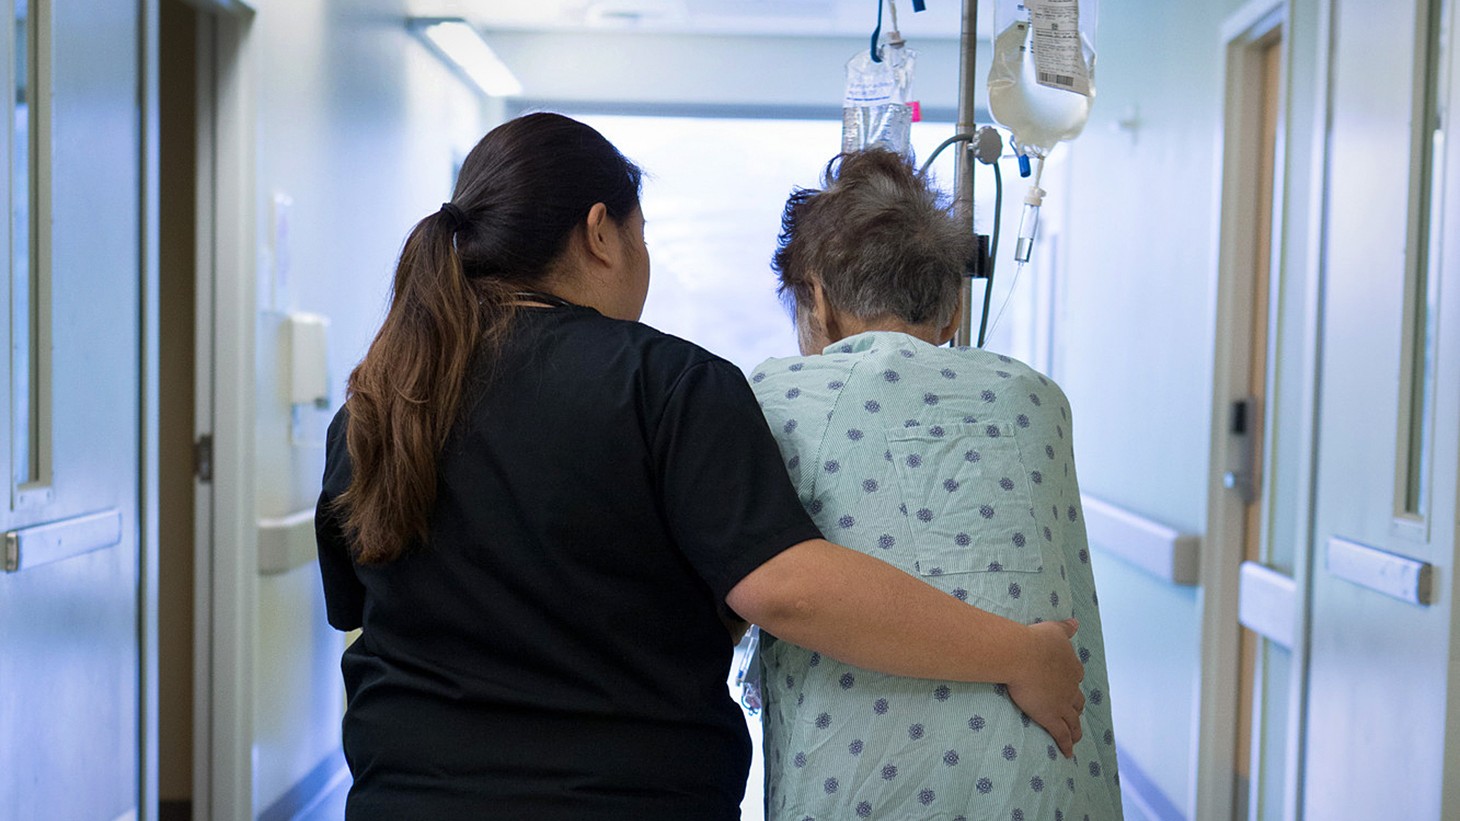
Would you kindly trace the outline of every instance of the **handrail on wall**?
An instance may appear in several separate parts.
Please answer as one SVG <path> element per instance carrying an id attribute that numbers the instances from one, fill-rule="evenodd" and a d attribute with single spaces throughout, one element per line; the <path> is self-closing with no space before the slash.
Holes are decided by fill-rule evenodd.
<path id="1" fill-rule="evenodd" d="M 1088 495 L 1082 495 L 1087 534 L 1090 544 L 1122 559 L 1169 583 L 1186 586 L 1197 584 L 1200 536 L 1184 533 L 1120 507 Z M 313 508 L 276 518 L 261 518 L 258 523 L 258 572 L 262 574 L 284 573 L 316 560 Z"/>
<path id="2" fill-rule="evenodd" d="M 1123 508 L 1082 493 L 1081 499 L 1085 517 L 1088 541 L 1093 545 L 1128 562 L 1158 578 L 1176 585 L 1189 586 L 1198 584 L 1200 536 L 1179 531 Z"/>
<path id="3" fill-rule="evenodd" d="M 258 520 L 258 573 L 268 575 L 284 573 L 315 561 L 317 556 L 314 526 L 314 509 L 310 508 L 276 518 L 262 518 Z"/>

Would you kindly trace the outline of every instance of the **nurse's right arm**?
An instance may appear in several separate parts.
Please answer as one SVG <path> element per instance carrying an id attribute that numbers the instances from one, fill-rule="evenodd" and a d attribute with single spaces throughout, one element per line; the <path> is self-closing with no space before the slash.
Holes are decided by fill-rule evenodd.
<path id="1" fill-rule="evenodd" d="M 1073 621 L 1024 625 L 973 607 L 875 558 L 818 538 L 794 545 L 760 565 L 731 589 L 725 601 L 737 614 L 774 635 L 849 664 L 894 675 L 940 680 L 1007 684 L 1010 697 L 1031 718 L 1047 730 L 1067 757 L 1081 736 L 1079 716 L 1085 701 L 1079 685 L 1084 673 L 1069 640 L 1077 627 Z"/>

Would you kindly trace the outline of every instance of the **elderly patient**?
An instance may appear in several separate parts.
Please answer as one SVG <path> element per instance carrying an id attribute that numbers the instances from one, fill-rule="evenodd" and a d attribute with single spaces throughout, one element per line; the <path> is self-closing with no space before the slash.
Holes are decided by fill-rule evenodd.
<path id="1" fill-rule="evenodd" d="M 802 357 L 768 360 L 751 379 L 801 499 L 827 537 L 885 561 L 972 605 L 1024 623 L 1077 618 L 1076 649 L 1085 666 L 1083 734 L 1072 759 L 1061 756 L 1049 735 L 1014 706 L 1003 686 L 893 677 L 860 669 L 767 635 L 762 646 L 767 808 L 771 819 L 1120 819 L 1121 810 L 1102 635 L 1074 468 L 1069 405 L 1058 385 L 1018 361 L 979 350 L 944 348 L 959 317 L 959 282 L 972 251 L 971 240 L 903 157 L 882 150 L 840 156 L 827 166 L 822 190 L 798 190 L 787 202 L 775 265 L 783 297 L 793 306 Z"/>

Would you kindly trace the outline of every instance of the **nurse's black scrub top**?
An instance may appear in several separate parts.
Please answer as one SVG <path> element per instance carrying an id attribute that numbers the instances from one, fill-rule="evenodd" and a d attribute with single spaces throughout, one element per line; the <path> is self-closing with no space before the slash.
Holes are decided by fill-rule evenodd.
<path id="1" fill-rule="evenodd" d="M 745 721 L 725 686 L 733 647 L 720 618 L 728 591 L 755 568 L 789 546 L 821 535 L 798 501 L 756 401 L 739 369 L 696 346 L 638 323 L 609 319 L 587 307 L 522 309 L 494 369 L 475 374 L 462 418 L 444 449 L 428 540 L 390 564 L 355 565 L 330 501 L 347 488 L 350 472 L 343 409 L 331 425 L 316 527 L 329 623 L 339 629 L 364 628 L 341 662 L 348 696 L 342 739 L 354 782 L 346 807 L 349 819 L 738 819 L 751 752 Z"/>

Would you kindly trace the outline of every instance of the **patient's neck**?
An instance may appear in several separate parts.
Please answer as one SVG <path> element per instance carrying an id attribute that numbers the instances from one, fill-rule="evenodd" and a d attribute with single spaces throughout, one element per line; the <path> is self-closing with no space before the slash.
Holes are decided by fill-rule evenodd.
<path id="1" fill-rule="evenodd" d="M 895 332 L 910 335 L 934 345 L 939 345 L 948 340 L 942 334 L 943 329 L 932 323 L 919 324 L 915 325 L 901 320 L 895 317 L 885 317 L 872 320 L 862 320 L 856 317 L 838 316 L 835 329 L 839 332 L 837 341 L 844 338 L 867 332 Z"/>

